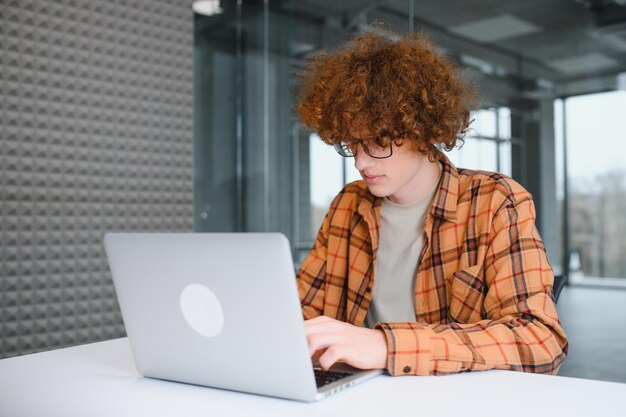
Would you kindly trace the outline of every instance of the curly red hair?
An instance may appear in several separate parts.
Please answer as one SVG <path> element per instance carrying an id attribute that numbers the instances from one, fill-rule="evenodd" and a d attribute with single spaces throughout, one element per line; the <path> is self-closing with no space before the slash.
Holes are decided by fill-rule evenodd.
<path id="1" fill-rule="evenodd" d="M 325 143 L 332 144 L 342 141 L 354 144 L 363 140 L 373 140 L 380 144 L 387 144 L 391 141 L 399 145 L 407 142 L 414 150 L 428 156 L 432 162 L 441 156 L 435 145 L 439 144 L 448 151 L 453 149 L 457 142 L 462 141 L 470 123 L 469 113 L 475 99 L 474 92 L 460 76 L 456 66 L 449 60 L 437 53 L 429 40 L 422 34 L 397 37 L 378 31 L 361 34 L 334 52 L 318 54 L 300 75 L 298 112 L 305 125 L 317 131 Z M 368 132 L 366 137 L 355 138 L 350 134 L 355 131 Z"/>

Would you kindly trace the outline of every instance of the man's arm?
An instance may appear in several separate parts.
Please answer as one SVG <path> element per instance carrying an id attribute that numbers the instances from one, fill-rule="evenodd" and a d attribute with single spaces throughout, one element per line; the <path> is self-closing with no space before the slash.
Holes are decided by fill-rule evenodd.
<path id="1" fill-rule="evenodd" d="M 304 318 L 309 319 L 319 316 L 323 313 L 324 300 L 325 272 L 326 264 L 324 252 L 325 252 L 325 245 L 319 242 L 320 238 L 318 234 L 318 238 L 313 249 L 305 259 L 298 274 L 298 287 Z"/>
<path id="2" fill-rule="evenodd" d="M 384 331 L 388 345 L 387 368 L 392 375 L 420 375 L 453 373 L 468 370 L 502 369 L 542 373 L 555 373 L 566 356 L 568 346 L 565 334 L 560 324 L 551 292 L 553 281 L 553 274 L 535 226 L 535 210 L 530 194 L 525 192 L 520 195 L 510 195 L 496 213 L 493 223 L 492 238 L 485 259 L 484 271 L 487 288 L 484 305 L 485 319 L 476 323 L 437 325 L 418 323 L 378 323 L 377 328 Z"/>
<path id="3" fill-rule="evenodd" d="M 330 221 L 332 214 L 336 209 L 341 195 L 341 192 L 333 201 L 328 211 L 318 232 L 314 246 L 302 263 L 297 278 L 298 289 L 302 307 L 303 314 L 305 319 L 310 319 L 319 316 L 323 314 L 324 304 L 327 252 L 327 247 L 330 225 Z"/>

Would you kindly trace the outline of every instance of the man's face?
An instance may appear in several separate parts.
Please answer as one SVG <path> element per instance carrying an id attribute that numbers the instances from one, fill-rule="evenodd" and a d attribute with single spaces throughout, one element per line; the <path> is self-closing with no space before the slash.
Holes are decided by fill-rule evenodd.
<path id="1" fill-rule="evenodd" d="M 378 197 L 388 197 L 394 202 L 400 204 L 407 204 L 419 199 L 429 178 L 424 175 L 429 169 L 423 169 L 430 163 L 425 155 L 411 150 L 409 145 L 397 146 L 393 144 L 393 154 L 389 158 L 381 159 L 374 158 L 367 154 L 361 145 L 355 148 L 355 166 L 367 184 L 371 193 Z"/>

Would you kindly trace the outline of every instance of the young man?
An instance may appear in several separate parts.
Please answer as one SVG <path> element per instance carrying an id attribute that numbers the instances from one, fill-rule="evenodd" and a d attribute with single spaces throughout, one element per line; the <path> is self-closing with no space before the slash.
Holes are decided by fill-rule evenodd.
<path id="1" fill-rule="evenodd" d="M 456 168 L 439 149 L 451 150 L 467 131 L 473 94 L 451 63 L 437 54 L 432 45 L 421 36 L 394 37 L 390 35 L 372 32 L 360 35 L 339 50 L 316 57 L 302 75 L 298 111 L 305 124 L 315 130 L 344 157 L 352 157 L 364 180 L 348 184 L 333 200 L 312 249 L 298 273 L 298 283 L 310 351 L 325 369 L 340 359 L 361 369 L 385 369 L 392 375 L 437 375 L 473 370 L 502 369 L 555 374 L 566 355 L 568 344 L 556 312 L 552 291 L 553 273 L 535 223 L 535 210 L 531 195 L 515 181 L 500 174 Z"/>

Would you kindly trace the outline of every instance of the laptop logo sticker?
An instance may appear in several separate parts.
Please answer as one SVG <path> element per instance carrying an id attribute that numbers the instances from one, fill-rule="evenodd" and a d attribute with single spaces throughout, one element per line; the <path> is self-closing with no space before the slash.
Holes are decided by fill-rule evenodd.
<path id="1" fill-rule="evenodd" d="M 181 292 L 180 299 L 180 307 L 185 320 L 191 328 L 201 335 L 207 337 L 214 337 L 220 334 L 224 326 L 224 315 L 222 306 L 214 292 L 205 286 L 198 284 L 190 284 Z"/>

